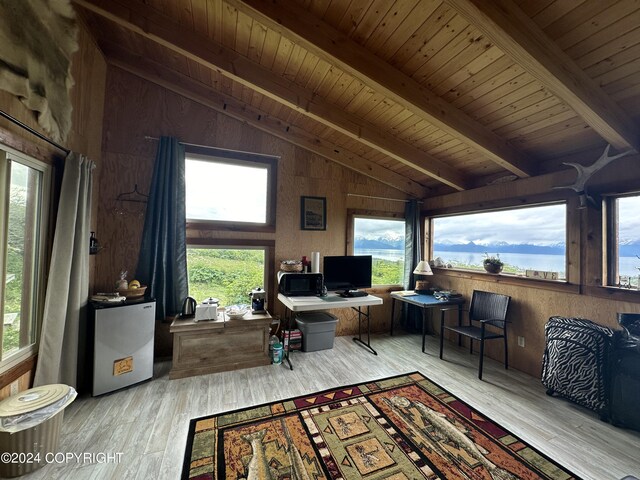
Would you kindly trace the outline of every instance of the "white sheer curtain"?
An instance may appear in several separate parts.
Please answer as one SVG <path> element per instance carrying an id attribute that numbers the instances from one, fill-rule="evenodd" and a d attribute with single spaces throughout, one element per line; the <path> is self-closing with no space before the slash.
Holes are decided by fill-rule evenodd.
<path id="1" fill-rule="evenodd" d="M 34 386 L 56 383 L 62 383 L 77 387 L 78 370 L 84 365 L 84 339 L 79 332 L 85 321 L 87 306 L 89 278 L 89 248 L 92 182 L 92 174 L 94 162 L 79 154 L 72 152 L 66 158 L 60 196 L 50 268 L 45 300 L 44 314 Z"/>

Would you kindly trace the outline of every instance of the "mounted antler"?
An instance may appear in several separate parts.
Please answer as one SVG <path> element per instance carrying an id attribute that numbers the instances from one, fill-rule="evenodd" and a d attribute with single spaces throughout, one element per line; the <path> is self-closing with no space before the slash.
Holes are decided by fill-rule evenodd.
<path id="1" fill-rule="evenodd" d="M 587 167 L 580 164 L 565 162 L 562 164 L 574 167 L 577 171 L 577 177 L 575 182 L 570 185 L 552 187 L 555 189 L 571 189 L 578 193 L 580 201 L 580 208 L 585 208 L 587 205 L 587 201 L 594 203 L 592 198 L 585 192 L 585 185 L 594 173 L 598 171 L 614 160 L 634 152 L 636 150 L 631 149 L 613 156 L 608 156 L 608 153 L 611 146 L 609 143 L 603 153 L 593 164 Z"/>

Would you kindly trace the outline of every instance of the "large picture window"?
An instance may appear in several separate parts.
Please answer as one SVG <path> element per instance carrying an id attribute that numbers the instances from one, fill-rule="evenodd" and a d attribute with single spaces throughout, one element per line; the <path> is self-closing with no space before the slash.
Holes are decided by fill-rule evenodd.
<path id="1" fill-rule="evenodd" d="M 187 151 L 185 162 L 186 212 L 188 225 L 196 224 L 201 228 L 222 228 L 229 226 L 235 230 L 256 231 L 264 231 L 266 226 L 273 230 L 275 225 L 276 166 L 277 162 L 276 158 L 261 155 L 212 149 L 207 149 L 207 155 L 200 149 L 196 152 Z"/>
<path id="2" fill-rule="evenodd" d="M 365 216 L 353 216 L 353 255 L 372 255 L 373 260 L 372 269 L 372 285 L 403 285 L 403 280 L 405 245 L 405 219 L 374 218 Z"/>
<path id="3" fill-rule="evenodd" d="M 265 271 L 266 253 L 265 249 L 251 248 L 196 247 L 191 245 L 187 249 L 187 263 L 189 282 L 189 295 L 200 301 L 210 297 L 218 298 L 223 306 L 248 303 L 249 292 L 256 287 L 261 287 L 265 285 Z"/>
<path id="4" fill-rule="evenodd" d="M 609 248 L 608 263 L 609 267 L 608 284 L 616 287 L 638 289 L 640 272 L 640 194 L 625 196 L 613 197 L 608 200 L 609 224 Z"/>
<path id="5" fill-rule="evenodd" d="M 45 250 L 46 226 L 48 202 L 49 167 L 19 153 L 0 150 L 0 181 L 3 187 L 0 196 L 0 217 L 4 226 L 0 232 L 0 305 L 2 312 L 2 324 L 0 324 L 0 370 L 4 370 L 35 352 L 38 336 L 42 306 Z"/>
<path id="6" fill-rule="evenodd" d="M 254 238 L 246 238 L 246 233 L 231 239 L 228 232 L 253 232 L 262 234 L 275 232 L 277 165 L 277 157 L 211 148 L 189 146 L 187 150 L 185 161 L 186 210 L 187 224 L 187 262 L 189 294 L 199 302 L 209 297 L 218 298 L 223 306 L 249 302 L 249 293 L 256 287 L 264 288 L 267 292 L 269 303 L 273 302 L 273 290 L 274 240 Z M 228 233 L 222 235 L 212 234 L 212 230 Z"/>
<path id="7" fill-rule="evenodd" d="M 566 278 L 566 204 L 555 204 L 433 218 L 433 259 L 439 257 L 444 265 L 450 265 L 454 268 L 484 271 L 483 262 L 486 255 L 499 257 L 504 263 L 503 272 L 523 276 L 529 271 L 529 276 L 561 280 Z M 536 271 L 541 275 L 533 275 Z"/>

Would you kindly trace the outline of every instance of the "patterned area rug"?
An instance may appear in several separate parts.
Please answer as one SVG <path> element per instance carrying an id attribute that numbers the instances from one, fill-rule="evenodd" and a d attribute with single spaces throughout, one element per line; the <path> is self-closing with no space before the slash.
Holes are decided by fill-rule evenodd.
<path id="1" fill-rule="evenodd" d="M 191 420 L 183 470 L 183 479 L 249 480 L 386 479 L 392 480 L 433 479 L 505 480 L 510 479 L 574 479 L 578 478 L 419 373 L 415 373 L 329 390 L 323 392 L 207 417 Z"/>

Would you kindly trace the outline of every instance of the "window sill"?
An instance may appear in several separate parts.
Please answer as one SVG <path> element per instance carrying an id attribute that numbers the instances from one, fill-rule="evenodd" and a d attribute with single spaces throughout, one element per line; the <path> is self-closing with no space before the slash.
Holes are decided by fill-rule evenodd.
<path id="1" fill-rule="evenodd" d="M 36 353 L 31 351 L 26 355 L 21 355 L 14 359 L 9 363 L 0 368 L 0 388 L 3 388 L 19 378 L 24 374 L 31 370 L 35 370 L 37 357 Z"/>
<path id="2" fill-rule="evenodd" d="M 361 289 L 371 294 L 375 295 L 384 294 L 388 294 L 394 291 L 401 291 L 403 288 L 399 285 L 373 285 L 373 287 Z"/>
<path id="3" fill-rule="evenodd" d="M 482 281 L 494 283 L 500 283 L 510 285 L 524 286 L 532 288 L 555 291 L 578 294 L 580 293 L 580 286 L 559 280 L 548 280 L 524 277 L 506 273 L 492 274 L 473 270 L 469 270 L 449 268 L 437 268 L 433 268 L 434 274 L 457 278 Z"/>
<path id="4" fill-rule="evenodd" d="M 190 220 L 188 219 L 186 223 L 187 230 L 202 231 L 220 231 L 243 232 L 275 233 L 275 224 L 269 223 L 250 223 L 219 221 L 195 220 Z"/>
<path id="5" fill-rule="evenodd" d="M 629 302 L 640 303 L 640 290 L 615 287 L 611 286 L 584 286 L 584 293 L 591 296 L 613 300 L 618 301 L 625 301 Z"/>

